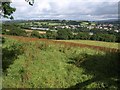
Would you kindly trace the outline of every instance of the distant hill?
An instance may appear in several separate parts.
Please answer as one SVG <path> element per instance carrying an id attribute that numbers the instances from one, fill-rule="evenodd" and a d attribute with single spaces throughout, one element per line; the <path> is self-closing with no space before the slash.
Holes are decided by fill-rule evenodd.
<path id="1" fill-rule="evenodd" d="M 109 24 L 116 24 L 120 23 L 120 21 L 117 19 L 111 19 L 107 20 L 95 21 L 96 22 L 100 24 L 104 24 L 103 23 L 107 24 L 111 23 Z"/>
<path id="2" fill-rule="evenodd" d="M 92 21 L 78 20 L 10 20 L 2 21 L 3 23 L 7 22 L 5 23 L 13 22 L 11 23 L 22 22 L 37 21 L 44 22 L 44 21 L 47 22 L 45 21 L 50 22 L 61 22 L 59 23 L 64 22 L 78 22 L 76 23 L 83 22 L 94 22 L 100 24 L 120 24 L 120 20 L 116 19 L 110 19 L 106 20 L 102 20 Z"/>

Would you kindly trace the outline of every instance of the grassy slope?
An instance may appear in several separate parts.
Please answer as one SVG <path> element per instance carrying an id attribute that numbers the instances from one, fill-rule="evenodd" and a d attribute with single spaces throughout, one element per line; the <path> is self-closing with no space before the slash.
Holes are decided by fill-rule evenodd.
<path id="1" fill-rule="evenodd" d="M 0 89 L 2 89 L 2 75 L 1 62 L 3 61 L 0 61 L 0 84 Z M 0 36 L 0 60 L 2 59 L 2 54 L 1 56 L 2 52 L 2 43 L 1 45 L 2 41 L 1 43 L 2 39 L 1 41 L 2 38 Z"/>
<path id="2" fill-rule="evenodd" d="M 40 87 L 47 88 L 65 88 L 69 87 L 71 88 L 75 87 L 88 88 L 111 88 L 115 87 L 117 88 L 115 81 L 118 77 L 115 76 L 118 74 L 114 73 L 118 71 L 116 55 L 112 54 L 112 55 L 104 53 L 104 52 L 97 51 L 85 48 L 81 49 L 82 48 L 75 48 L 67 47 L 56 45 L 49 44 L 41 42 L 31 42 L 33 43 L 27 42 L 27 43 L 14 40 L 10 39 L 6 39 L 5 43 L 3 45 L 3 67 L 4 71 L 3 78 L 3 87 L 24 88 L 36 88 Z M 8 67 L 10 68 L 5 68 Z"/>
<path id="3" fill-rule="evenodd" d="M 111 48 L 115 48 L 120 49 L 119 44 L 120 46 L 120 43 L 116 43 L 108 42 L 97 41 L 87 40 L 58 40 L 61 41 L 69 42 L 78 43 L 90 45 L 99 46 Z"/>

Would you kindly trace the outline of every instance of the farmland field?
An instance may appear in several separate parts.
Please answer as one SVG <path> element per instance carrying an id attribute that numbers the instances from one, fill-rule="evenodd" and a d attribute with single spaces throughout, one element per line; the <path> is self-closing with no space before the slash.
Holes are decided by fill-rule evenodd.
<path id="1" fill-rule="evenodd" d="M 62 25 L 62 23 L 58 23 L 48 22 L 34 22 L 34 23 L 39 25 L 44 24 L 46 24 L 50 26 L 61 25 Z M 19 25 L 24 25 L 25 23 L 19 23 L 21 24 Z M 33 24 L 31 23 L 27 23 L 25 24 Z"/>
<path id="2" fill-rule="evenodd" d="M 61 41 L 70 42 L 77 43 L 90 45 L 97 46 L 105 47 L 112 48 L 120 49 L 120 43 L 107 42 L 99 41 L 85 40 L 58 40 L 56 41 Z"/>
<path id="3" fill-rule="evenodd" d="M 32 39 L 36 41 L 28 42 L 28 39 L 24 38 L 20 40 L 18 38 L 17 40 L 12 38 L 6 38 L 4 39 L 3 40 L 3 44 L 2 48 L 3 52 L 3 62 L 2 60 L 3 66 L 3 87 L 6 88 L 77 88 L 81 89 L 92 88 L 118 89 L 120 88 L 118 83 L 119 81 L 119 61 L 118 54 L 119 52 L 114 53 L 110 52 L 105 52 L 91 49 L 87 48 L 73 47 L 62 45 L 46 42 L 43 41 L 45 40 L 37 41 L 37 39 Z"/>
<path id="4" fill-rule="evenodd" d="M 41 34 L 45 34 L 47 32 L 45 31 L 41 31 L 43 30 L 39 31 L 41 30 L 35 30 L 35 31 L 37 31 L 37 32 Z M 34 30 L 33 30 L 29 29 L 23 29 L 27 32 L 31 32 L 34 31 Z"/>

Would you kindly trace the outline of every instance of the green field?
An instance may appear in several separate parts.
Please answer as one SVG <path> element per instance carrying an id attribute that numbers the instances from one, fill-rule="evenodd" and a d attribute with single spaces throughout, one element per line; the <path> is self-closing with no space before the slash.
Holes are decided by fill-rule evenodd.
<path id="1" fill-rule="evenodd" d="M 45 24 L 51 26 L 62 25 L 62 23 L 58 23 L 48 22 L 33 22 L 38 25 Z M 20 23 L 20 25 L 24 25 L 25 23 Z M 26 23 L 27 24 L 33 25 L 32 24 L 32 23 Z"/>
<path id="2" fill-rule="evenodd" d="M 99 46 L 104 47 L 113 48 L 120 49 L 120 43 L 107 42 L 99 41 L 85 40 L 59 40 L 57 41 L 62 41 L 69 42 L 78 43 L 90 45 Z"/>
<path id="3" fill-rule="evenodd" d="M 108 53 L 100 51 L 98 51 L 86 48 L 82 48 L 72 47 L 61 45 L 56 44 L 56 45 L 48 43 L 41 41 L 30 42 L 26 41 L 26 42 L 14 40 L 14 39 L 7 38 L 3 40 L 2 51 L 3 49 L 3 61 L 2 59 L 3 65 L 3 88 L 77 88 L 81 89 L 92 88 L 98 88 L 111 89 L 111 90 L 120 88 L 118 83 L 116 83 L 120 81 L 118 70 L 119 72 L 119 66 L 118 68 L 119 62 L 118 53 Z"/>

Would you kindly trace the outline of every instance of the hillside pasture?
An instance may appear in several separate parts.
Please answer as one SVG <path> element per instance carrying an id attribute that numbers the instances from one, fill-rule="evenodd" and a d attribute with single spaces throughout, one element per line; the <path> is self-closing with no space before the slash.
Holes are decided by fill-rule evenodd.
<path id="1" fill-rule="evenodd" d="M 77 90 L 94 88 L 105 89 L 112 89 L 110 90 L 116 89 L 120 89 L 118 81 L 119 83 L 120 81 L 119 76 L 119 63 L 120 63 L 118 54 L 120 53 L 118 52 L 106 52 L 97 50 L 89 49 L 91 48 L 72 47 L 68 45 L 51 43 L 50 40 L 42 40 L 34 38 L 29 39 L 31 38 L 18 37 L 14 37 L 14 38 L 9 36 L 5 38 L 2 48 L 3 52 L 3 61 L 2 59 L 3 67 L 3 88 L 65 88 L 69 90 L 70 89 L 76 88 Z"/>
<path id="2" fill-rule="evenodd" d="M 46 31 L 35 30 L 40 34 L 46 34 Z M 25 31 L 30 33 L 34 30 L 29 29 L 24 29 Z"/>

